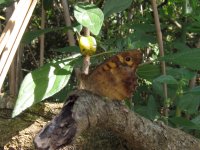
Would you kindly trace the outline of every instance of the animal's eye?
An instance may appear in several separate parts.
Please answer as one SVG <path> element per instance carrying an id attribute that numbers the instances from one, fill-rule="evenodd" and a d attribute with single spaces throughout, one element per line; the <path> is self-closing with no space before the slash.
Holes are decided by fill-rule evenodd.
<path id="1" fill-rule="evenodd" d="M 132 60 L 132 58 L 128 56 L 125 58 L 125 62 L 126 61 L 128 62 Z"/>

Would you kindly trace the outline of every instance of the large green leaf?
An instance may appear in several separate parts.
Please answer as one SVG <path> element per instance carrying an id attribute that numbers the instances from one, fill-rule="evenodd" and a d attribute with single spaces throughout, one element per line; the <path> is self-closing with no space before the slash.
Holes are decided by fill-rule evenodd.
<path id="1" fill-rule="evenodd" d="M 137 75 L 141 78 L 145 79 L 149 81 L 153 81 L 153 79 L 159 76 L 160 76 L 161 73 L 159 72 L 161 72 L 160 67 L 159 65 L 147 64 L 142 64 L 144 65 L 140 65 L 137 70 Z"/>
<path id="2" fill-rule="evenodd" d="M 171 84 L 177 84 L 178 82 L 177 81 L 173 76 L 169 75 L 162 75 L 160 76 L 155 79 L 154 78 L 154 82 L 164 83 Z"/>
<path id="3" fill-rule="evenodd" d="M 47 64 L 40 68 L 26 75 L 21 85 L 17 101 L 13 112 L 12 117 L 16 116 L 26 109 L 34 104 L 39 102 L 53 95 L 58 92 L 64 87 L 65 87 L 68 82 L 69 79 L 73 68 L 72 61 L 80 55 L 75 55 L 63 61 L 54 63 L 51 63 Z"/>
<path id="4" fill-rule="evenodd" d="M 96 5 L 88 3 L 79 3 L 74 6 L 74 15 L 77 21 L 82 25 L 88 28 L 94 35 L 98 35 L 103 23 L 104 17 L 104 15 L 102 11 Z"/>
<path id="5" fill-rule="evenodd" d="M 167 67 L 167 74 L 168 74 L 179 80 L 180 79 L 184 79 L 189 80 L 193 78 L 196 74 L 197 73 L 193 71 L 186 68 L 177 68 Z"/>
<path id="6" fill-rule="evenodd" d="M 169 75 L 162 75 L 154 79 L 152 83 L 153 83 L 153 86 L 152 86 L 155 93 L 156 93 L 162 97 L 164 96 L 163 86 L 163 82 L 164 83 L 168 84 L 167 88 L 168 92 L 168 96 L 170 97 L 175 95 L 176 94 L 177 84 L 178 83 L 176 79 L 173 76 Z"/>
<path id="7" fill-rule="evenodd" d="M 192 49 L 189 47 L 184 43 L 180 41 L 176 41 L 174 42 L 173 43 L 173 48 L 177 49 L 179 52 L 184 51 L 188 51 Z"/>
<path id="8" fill-rule="evenodd" d="M 106 0 L 103 11 L 105 16 L 105 18 L 109 16 L 114 13 L 116 13 L 124 10 L 130 6 L 132 2 L 132 0 Z"/>
<path id="9" fill-rule="evenodd" d="M 193 114 L 197 112 L 200 104 L 200 94 L 187 93 L 180 97 L 178 104 L 178 105 L 180 109 L 185 111 L 190 114 Z"/>
<path id="10" fill-rule="evenodd" d="M 200 86 L 197 86 L 188 91 L 183 94 L 185 95 L 182 95 L 179 99 L 178 103 L 178 107 L 182 110 L 186 111 L 189 114 L 193 114 L 198 112 L 198 109 L 200 105 Z"/>
<path id="11" fill-rule="evenodd" d="M 181 52 L 174 54 L 168 55 L 161 58 L 159 59 L 162 60 L 176 64 L 186 67 L 193 69 L 195 69 L 199 70 L 200 68 L 200 49 L 194 49 L 190 51 L 186 51 L 179 53 Z"/>
<path id="12" fill-rule="evenodd" d="M 173 118 L 169 118 L 169 121 L 177 126 L 182 127 L 186 129 L 193 129 L 200 130 L 200 126 L 191 121 L 181 117 L 171 117 Z"/>
<path id="13" fill-rule="evenodd" d="M 188 92 L 190 93 L 200 95 L 200 86 L 197 86 L 193 88 Z"/>
<path id="14" fill-rule="evenodd" d="M 153 91 L 154 93 L 159 95 L 160 97 L 164 98 L 163 83 L 157 82 L 152 82 L 153 84 L 152 85 Z M 178 86 L 177 84 L 169 84 L 167 85 L 168 97 L 175 97 L 177 93 L 176 93 Z"/>

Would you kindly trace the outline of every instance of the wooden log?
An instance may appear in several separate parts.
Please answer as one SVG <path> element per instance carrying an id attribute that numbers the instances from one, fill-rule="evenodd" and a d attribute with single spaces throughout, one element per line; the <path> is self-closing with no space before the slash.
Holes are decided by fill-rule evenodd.
<path id="1" fill-rule="evenodd" d="M 192 136 L 187 134 L 180 130 L 172 128 L 161 123 L 151 121 L 140 116 L 136 114 L 125 106 L 120 104 L 119 102 L 107 101 L 98 96 L 83 90 L 79 90 L 72 93 L 68 98 L 66 103 L 59 114 L 41 130 L 34 140 L 36 147 L 40 149 L 49 149 L 53 150 L 63 146 L 71 144 L 73 140 L 77 138 L 81 133 L 86 132 L 92 128 L 97 127 L 103 128 L 111 131 L 115 134 L 124 139 L 131 145 L 134 150 L 162 150 L 166 149 L 175 150 L 200 150 L 200 141 Z"/>

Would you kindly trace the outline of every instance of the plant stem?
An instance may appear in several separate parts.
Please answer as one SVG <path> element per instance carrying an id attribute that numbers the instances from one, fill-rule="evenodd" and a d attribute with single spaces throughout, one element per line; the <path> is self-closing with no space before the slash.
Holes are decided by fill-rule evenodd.
<path id="1" fill-rule="evenodd" d="M 164 56 L 163 42 L 162 37 L 162 33 L 161 31 L 159 17 L 157 7 L 156 0 L 151 0 L 152 6 L 154 17 L 155 25 L 156 27 L 157 37 L 159 48 L 160 55 L 161 57 Z M 167 101 L 168 97 L 167 85 L 165 82 L 163 85 L 164 97 L 165 101 Z M 164 61 L 161 62 L 162 74 L 165 75 L 166 75 L 166 66 Z M 165 116 L 168 117 L 168 107 L 166 103 L 165 106 Z"/>

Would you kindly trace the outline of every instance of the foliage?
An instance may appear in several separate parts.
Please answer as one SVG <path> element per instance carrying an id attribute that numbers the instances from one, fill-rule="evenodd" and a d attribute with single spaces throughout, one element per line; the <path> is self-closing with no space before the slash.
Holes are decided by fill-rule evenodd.
<path id="1" fill-rule="evenodd" d="M 133 0 L 127 0 L 123 1 L 119 0 L 106 0 L 105 3 L 105 7 L 104 5 L 103 11 L 105 18 L 106 18 L 112 14 L 115 13 L 120 12 L 127 8 L 131 5 L 132 1 Z M 119 4 L 120 2 L 120 6 Z"/>
<path id="2" fill-rule="evenodd" d="M 40 6 L 36 10 L 29 27 L 29 38 L 25 37 L 28 33 L 24 37 L 24 40 L 30 42 L 29 47 L 34 50 L 33 53 L 36 59 L 39 54 L 37 50 L 39 46 L 37 38 L 40 34 L 45 33 L 46 39 L 46 62 L 55 61 L 62 59 L 74 52 L 80 51 L 77 47 L 70 47 L 65 44 L 67 40 L 66 34 L 66 30 L 73 27 L 78 23 L 82 26 L 87 27 L 96 36 L 97 44 L 97 55 L 92 56 L 92 64 L 98 64 L 113 52 L 118 52 L 127 49 L 133 49 L 140 48 L 144 54 L 144 63 L 138 68 L 137 73 L 139 77 L 139 85 L 133 97 L 134 107 L 134 111 L 152 120 L 160 120 L 172 126 L 181 128 L 187 132 L 199 137 L 200 121 L 200 111 L 199 113 L 200 99 L 199 75 L 200 65 L 199 59 L 200 51 L 199 41 L 200 35 L 200 7 L 199 0 L 178 0 L 158 1 L 158 8 L 164 42 L 165 56 L 159 58 L 159 52 L 152 10 L 150 1 L 132 0 L 119 1 L 113 0 L 93 1 L 95 4 L 83 3 L 77 3 L 73 0 L 69 1 L 70 12 L 74 20 L 72 27 L 65 27 L 61 8 L 54 6 L 59 6 L 59 1 L 52 2 L 56 5 L 52 5 L 51 1 L 45 0 L 47 18 L 48 23 L 45 30 L 39 30 L 40 25 Z M 13 114 L 16 115 L 20 112 L 18 107 L 23 107 L 23 109 L 30 106 L 35 102 L 38 102 L 56 93 L 53 99 L 57 99 L 59 95 L 65 94 L 76 85 L 75 80 L 72 75 L 69 81 L 73 65 L 70 63 L 65 66 L 70 68 L 69 72 L 63 76 L 59 76 L 65 84 L 56 90 L 51 85 L 53 92 L 50 94 L 45 93 L 47 86 L 43 85 L 39 82 L 34 85 L 31 76 L 32 72 L 28 74 L 23 83 L 21 89 L 28 89 L 24 83 L 39 87 L 40 91 L 39 98 L 33 102 L 33 98 L 37 93 L 33 87 L 31 96 L 32 102 L 23 103 L 25 100 L 21 90 L 16 107 L 18 111 Z M 36 67 L 33 60 L 30 56 L 30 50 L 24 52 L 23 65 L 24 69 L 33 71 Z M 167 75 L 163 77 L 159 62 L 166 61 L 167 67 L 166 69 Z M 167 83 L 168 99 L 164 99 L 163 83 Z M 50 72 L 44 69 L 41 73 L 46 78 Z M 191 86 L 191 81 L 195 79 L 196 83 L 195 87 Z M 52 74 L 56 79 L 58 74 Z M 70 83 L 64 88 L 68 80 Z M 76 63 L 80 67 L 82 63 Z M 25 81 L 30 78 L 29 82 Z"/>
<path id="3" fill-rule="evenodd" d="M 79 3 L 74 6 L 74 16 L 79 23 L 84 26 L 88 28 L 94 35 L 98 35 L 102 25 L 104 16 L 102 11 L 96 5 L 87 3 Z"/>
<path id="4" fill-rule="evenodd" d="M 14 117 L 21 113 L 21 112 L 29 107 L 34 104 L 40 102 L 40 101 L 53 95 L 58 92 L 65 87 L 69 80 L 73 69 L 73 64 L 72 62 L 80 55 L 76 55 L 76 56 L 71 57 L 61 61 L 58 61 L 54 63 L 49 63 L 38 69 L 33 71 L 28 74 L 27 74 L 22 83 L 21 86 L 18 97 L 12 116 Z"/>
<path id="5" fill-rule="evenodd" d="M 8 6 L 14 1 L 12 0 L 0 0 L 0 8 L 7 6 Z"/>

